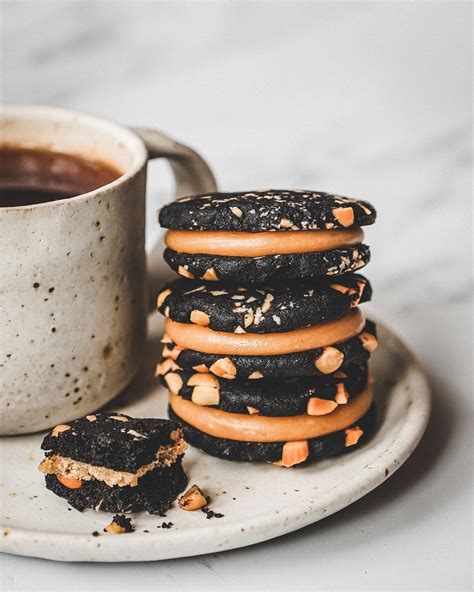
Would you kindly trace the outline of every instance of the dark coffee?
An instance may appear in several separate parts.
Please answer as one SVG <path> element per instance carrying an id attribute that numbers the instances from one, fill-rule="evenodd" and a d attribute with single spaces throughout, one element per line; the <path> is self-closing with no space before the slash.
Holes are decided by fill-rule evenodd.
<path id="1" fill-rule="evenodd" d="M 0 207 L 9 207 L 31 205 L 69 198 L 94 190 L 107 184 L 118 178 L 122 173 L 110 165 L 104 162 L 92 160 L 79 156 L 44 150 L 9 147 L 0 147 Z"/>

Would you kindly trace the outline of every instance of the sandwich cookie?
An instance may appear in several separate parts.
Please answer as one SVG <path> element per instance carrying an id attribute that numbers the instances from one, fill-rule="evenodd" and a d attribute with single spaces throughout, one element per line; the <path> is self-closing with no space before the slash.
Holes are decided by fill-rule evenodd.
<path id="1" fill-rule="evenodd" d="M 137 419 L 118 413 L 97 413 L 56 427 L 44 438 L 41 448 L 48 452 L 38 469 L 45 474 L 46 486 L 57 495 L 67 500 L 69 504 L 80 511 L 88 508 L 110 512 L 133 512 L 145 510 L 151 513 L 164 513 L 188 483 L 181 464 L 187 445 L 182 436 L 182 431 L 178 424 L 164 419 Z"/>
<path id="2" fill-rule="evenodd" d="M 258 461 L 265 461 L 286 467 L 308 463 L 313 460 L 352 450 L 361 445 L 373 433 L 376 417 L 371 384 L 344 405 L 340 405 L 331 413 L 323 415 L 313 415 L 305 414 L 281 417 L 273 417 L 254 414 L 238 414 L 197 405 L 178 395 L 170 393 L 169 416 L 183 425 L 186 440 L 192 445 L 212 455 L 229 460 L 253 462 Z"/>
<path id="3" fill-rule="evenodd" d="M 311 278 L 322 276 L 334 276 L 362 268 L 370 259 L 369 247 L 363 244 L 364 236 L 361 226 L 372 224 L 376 216 L 375 209 L 367 202 L 321 192 L 269 190 L 252 192 L 224 193 L 186 197 L 165 206 L 158 215 L 161 226 L 170 229 L 165 236 L 166 249 L 163 257 L 177 273 L 189 279 L 221 280 L 254 284 L 276 279 Z"/>
<path id="4" fill-rule="evenodd" d="M 338 371 L 346 372 L 355 363 L 366 363 L 377 346 L 376 327 L 372 321 L 367 320 L 360 333 L 344 342 L 325 347 L 318 347 L 307 350 L 284 354 L 274 355 L 230 355 L 206 353 L 184 347 L 175 343 L 166 333 L 162 340 L 164 344 L 162 362 L 157 365 L 156 375 L 160 376 L 172 370 L 192 370 L 202 373 L 211 373 L 221 378 L 232 380 L 237 379 L 257 380 L 272 377 L 290 377 L 324 375 L 328 375 Z"/>
<path id="5" fill-rule="evenodd" d="M 340 405 L 344 405 L 367 386 L 368 376 L 367 363 L 353 365 L 345 372 L 336 372 L 336 375 L 324 376 L 295 377 L 279 379 L 269 378 L 258 380 L 228 380 L 219 378 L 212 374 L 175 370 L 170 370 L 161 377 L 161 383 L 171 392 L 194 404 L 232 413 L 269 416 L 291 416 L 304 414 L 313 415 L 325 415 L 331 413 Z"/>

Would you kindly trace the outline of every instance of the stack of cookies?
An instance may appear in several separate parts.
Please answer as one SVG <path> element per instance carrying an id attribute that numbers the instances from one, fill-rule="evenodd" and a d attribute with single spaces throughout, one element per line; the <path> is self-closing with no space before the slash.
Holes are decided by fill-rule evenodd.
<path id="1" fill-rule="evenodd" d="M 268 461 L 285 468 L 357 448 L 372 434 L 376 422 L 368 360 L 377 343 L 374 323 L 367 321 L 358 305 L 371 299 L 371 287 L 366 278 L 356 272 L 369 261 L 370 253 L 361 227 L 375 222 L 375 209 L 366 202 L 320 192 L 271 190 L 240 193 L 224 193 L 187 197 L 163 207 L 158 220 L 167 229 L 164 258 L 181 277 L 163 288 L 158 297 L 158 309 L 165 317 L 163 359 L 156 371 L 169 391 L 169 416 L 183 425 L 186 441 L 212 455 L 235 461 Z"/>

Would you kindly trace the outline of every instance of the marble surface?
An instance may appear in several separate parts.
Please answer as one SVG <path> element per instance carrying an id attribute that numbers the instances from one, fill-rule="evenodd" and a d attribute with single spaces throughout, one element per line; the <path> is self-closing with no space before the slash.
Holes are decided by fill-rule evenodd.
<path id="1" fill-rule="evenodd" d="M 307 187 L 363 197 L 377 205 L 379 220 L 366 234 L 374 255 L 367 272 L 376 290 L 372 309 L 398 332 L 415 351 L 427 370 L 434 390 L 434 411 L 426 436 L 410 461 L 391 479 L 356 504 L 316 525 L 267 543 L 229 553 L 144 565 L 60 565 L 45 561 L 3 556 L 2 581 L 4 590 L 117 590 L 134 589 L 189 590 L 357 590 L 468 590 L 472 584 L 471 561 L 472 426 L 471 379 L 471 160 L 470 5 L 459 2 L 362 3 L 356 2 L 246 3 L 70 2 L 2 2 L 3 101 L 49 103 L 77 108 L 135 125 L 156 126 L 199 149 L 214 168 L 221 187 L 231 190 L 265 187 Z M 151 164 L 148 246 L 153 244 L 157 231 L 151 211 L 169 198 L 172 187 L 166 165 Z"/>

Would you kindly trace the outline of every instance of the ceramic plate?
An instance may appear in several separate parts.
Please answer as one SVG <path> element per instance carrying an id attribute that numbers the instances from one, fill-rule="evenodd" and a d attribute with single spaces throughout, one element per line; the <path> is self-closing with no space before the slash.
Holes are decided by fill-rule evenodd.
<path id="1" fill-rule="evenodd" d="M 376 487 L 396 471 L 416 447 L 426 427 L 430 410 L 430 392 L 424 373 L 406 346 L 386 328 L 379 324 L 379 347 L 373 358 L 372 368 L 376 381 L 376 398 L 379 410 L 379 427 L 373 439 L 360 449 L 335 459 L 322 461 L 303 469 L 283 469 L 266 464 L 250 465 L 218 460 L 191 448 L 185 456 L 185 468 L 191 484 L 196 483 L 212 498 L 211 508 L 225 516 L 208 520 L 203 512 L 185 512 L 176 507 L 169 510 L 166 518 L 139 513 L 132 517 L 136 530 L 133 534 L 107 535 L 102 530 L 110 521 L 111 515 L 90 510 L 81 513 L 68 508 L 68 504 L 45 489 L 43 476 L 35 469 L 43 456 L 39 446 L 43 435 L 4 438 L 2 442 L 2 480 L 1 487 L 3 524 L 2 549 L 8 553 L 66 561 L 118 562 L 159 560 L 221 551 L 253 544 L 296 530 L 332 514 L 352 503 Z M 166 417 L 166 394 L 152 376 L 159 350 L 159 320 L 153 315 L 146 365 L 141 375 L 114 403 L 112 408 L 132 415 Z M 170 529 L 157 528 L 165 521 L 174 523 Z M 91 536 L 97 530 L 101 536 Z"/>

